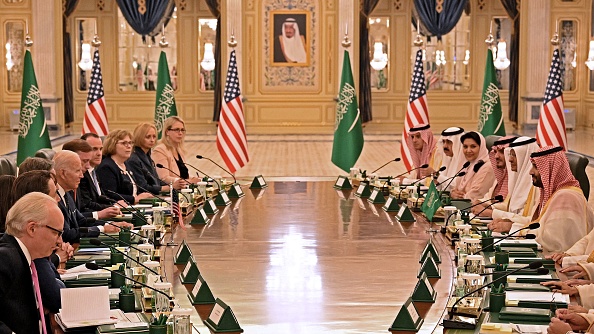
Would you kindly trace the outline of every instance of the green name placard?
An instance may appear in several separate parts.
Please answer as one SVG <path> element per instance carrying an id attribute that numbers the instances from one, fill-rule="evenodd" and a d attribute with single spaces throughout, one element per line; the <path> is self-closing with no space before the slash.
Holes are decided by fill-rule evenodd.
<path id="1" fill-rule="evenodd" d="M 208 199 L 204 204 L 203 208 L 207 215 L 213 215 L 219 212 L 219 210 L 216 205 L 214 201 L 212 199 Z"/>
<path id="2" fill-rule="evenodd" d="M 339 189 L 352 189 L 352 186 L 347 176 L 339 176 L 336 181 L 334 185 L 334 188 Z"/>
<path id="3" fill-rule="evenodd" d="M 202 322 L 214 333 L 235 332 L 243 332 L 235 316 L 230 307 L 221 300 L 217 298 L 214 306 L 208 318 Z"/>
<path id="4" fill-rule="evenodd" d="M 367 200 L 371 203 L 374 204 L 383 204 L 387 201 L 386 200 L 382 193 L 381 188 L 375 186 L 369 197 Z"/>
<path id="5" fill-rule="evenodd" d="M 197 281 L 200 274 L 200 272 L 193 258 L 190 258 L 188 262 L 186 264 L 180 276 L 180 278 L 183 284 L 195 284 Z"/>
<path id="6" fill-rule="evenodd" d="M 242 189 L 240 185 L 238 183 L 234 183 L 229 189 L 228 194 L 230 198 L 240 198 L 245 196 L 245 194 Z"/>
<path id="7" fill-rule="evenodd" d="M 254 178 L 251 185 L 250 184 L 250 189 L 259 189 L 268 187 L 268 185 L 264 179 L 262 175 L 259 175 L 255 177 Z"/>
<path id="8" fill-rule="evenodd" d="M 218 206 L 226 206 L 230 204 L 231 204 L 231 202 L 225 190 L 221 189 L 215 199 L 215 204 Z"/>
<path id="9" fill-rule="evenodd" d="M 361 182 L 355 193 L 355 196 L 362 198 L 369 198 L 369 197 L 371 194 L 371 192 L 368 184 L 363 182 Z"/>
<path id="10" fill-rule="evenodd" d="M 177 251 L 174 259 L 174 263 L 177 265 L 182 264 L 186 264 L 192 256 L 191 250 L 190 249 L 185 240 L 184 240 L 180 246 Z"/>
<path id="11" fill-rule="evenodd" d="M 412 331 L 417 332 L 420 328 L 423 323 L 424 319 L 420 316 L 411 298 L 409 298 L 403 305 L 397 315 L 392 325 L 389 329 L 389 331 Z"/>
<path id="12" fill-rule="evenodd" d="M 211 219 L 207 216 L 203 205 L 202 205 L 197 208 L 193 217 L 190 223 L 192 225 L 205 225 L 209 223 Z"/>
<path id="13" fill-rule="evenodd" d="M 395 212 L 399 211 L 399 208 L 396 197 L 392 195 L 390 195 L 386 201 L 382 209 L 387 212 Z"/>
<path id="14" fill-rule="evenodd" d="M 426 273 L 422 273 L 415 287 L 415 289 L 412 295 L 412 300 L 415 302 L 428 302 L 433 303 L 435 302 L 436 292 L 433 288 L 428 279 Z"/>
<path id="15" fill-rule="evenodd" d="M 215 299 L 208 285 L 201 275 L 199 275 L 197 280 L 193 288 L 189 293 L 188 296 L 190 300 L 193 305 L 208 304 L 215 304 Z"/>

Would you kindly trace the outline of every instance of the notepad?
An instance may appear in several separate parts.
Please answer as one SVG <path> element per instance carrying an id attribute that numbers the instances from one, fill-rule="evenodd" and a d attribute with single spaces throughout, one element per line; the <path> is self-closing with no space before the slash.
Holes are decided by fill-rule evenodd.
<path id="1" fill-rule="evenodd" d="M 99 286 L 95 287 L 60 289 L 62 307 L 59 314 L 57 315 L 63 325 L 67 328 L 72 328 L 92 326 L 96 326 L 104 324 L 112 324 L 117 322 L 117 318 L 115 319 L 110 318 L 109 290 L 107 286 Z"/>
<path id="2" fill-rule="evenodd" d="M 557 292 L 545 291 L 506 291 L 506 300 L 513 301 L 529 301 L 546 302 L 565 303 L 570 303 L 570 298 L 568 294 L 562 294 Z"/>

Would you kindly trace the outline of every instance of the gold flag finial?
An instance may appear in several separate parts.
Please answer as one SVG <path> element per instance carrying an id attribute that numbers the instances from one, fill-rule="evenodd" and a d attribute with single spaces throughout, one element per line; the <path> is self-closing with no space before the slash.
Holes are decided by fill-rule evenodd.
<path id="1" fill-rule="evenodd" d="M 351 42 L 348 36 L 348 24 L 346 24 L 345 27 L 345 31 L 343 39 L 341 43 L 344 48 L 347 48 L 351 46 Z"/>

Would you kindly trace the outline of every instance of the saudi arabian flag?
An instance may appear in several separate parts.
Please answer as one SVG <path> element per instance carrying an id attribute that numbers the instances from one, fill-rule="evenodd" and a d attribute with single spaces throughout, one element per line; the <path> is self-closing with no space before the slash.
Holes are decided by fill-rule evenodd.
<path id="1" fill-rule="evenodd" d="M 162 136 L 163 126 L 164 120 L 171 116 L 177 116 L 177 112 L 174 95 L 174 90 L 172 86 L 166 55 L 164 51 L 161 51 L 158 68 L 158 72 L 156 102 L 154 121 L 157 131 L 157 133 L 159 140 Z"/>
<path id="2" fill-rule="evenodd" d="M 441 205 L 440 197 L 439 193 L 436 188 L 434 182 L 431 182 L 429 189 L 425 198 L 425 200 L 421 207 L 421 210 L 425 215 L 430 222 Z"/>
<path id="3" fill-rule="evenodd" d="M 504 124 L 497 79 L 496 76 L 496 70 L 493 61 L 493 52 L 489 49 L 487 53 L 486 67 L 485 72 L 483 91 L 479 116 L 478 130 L 483 136 L 494 135 L 505 136 L 506 134 Z"/>
<path id="4" fill-rule="evenodd" d="M 28 157 L 33 157 L 37 151 L 43 148 L 51 148 L 51 144 L 47 127 L 40 94 L 35 74 L 30 51 L 28 49 L 25 53 L 21 102 L 18 142 L 17 159 L 17 165 L 19 165 Z"/>
<path id="5" fill-rule="evenodd" d="M 350 168 L 354 166 L 362 151 L 364 142 L 362 127 L 357 101 L 350 61 L 349 53 L 345 50 L 339 97 L 336 112 L 335 129 L 331 161 L 337 166 L 346 172 L 350 172 Z"/>

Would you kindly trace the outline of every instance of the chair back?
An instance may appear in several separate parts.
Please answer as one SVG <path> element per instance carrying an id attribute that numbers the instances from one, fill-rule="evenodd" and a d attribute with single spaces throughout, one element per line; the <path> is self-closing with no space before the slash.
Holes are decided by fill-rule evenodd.
<path id="1" fill-rule="evenodd" d="M 586 167 L 588 166 L 589 162 L 588 158 L 580 154 L 572 152 L 566 152 L 566 156 L 568 160 L 571 171 L 574 176 L 578 181 L 586 199 L 588 201 L 590 190 L 590 185 L 588 177 L 586 173 Z"/>
<path id="2" fill-rule="evenodd" d="M 12 158 L 10 158 L 6 156 L 0 156 L 0 175 L 11 175 L 16 176 L 17 174 L 17 170 L 16 161 Z"/>
<path id="3" fill-rule="evenodd" d="M 46 148 L 44 148 L 39 150 L 35 153 L 35 157 L 44 158 L 50 160 L 52 160 L 56 152 L 52 149 Z"/>
<path id="4" fill-rule="evenodd" d="M 494 135 L 490 135 L 485 137 L 486 145 L 488 151 L 490 152 L 492 147 L 496 141 L 500 139 L 501 137 L 502 136 Z"/>

